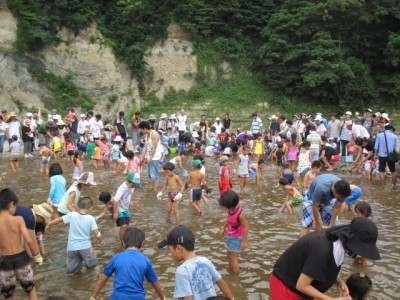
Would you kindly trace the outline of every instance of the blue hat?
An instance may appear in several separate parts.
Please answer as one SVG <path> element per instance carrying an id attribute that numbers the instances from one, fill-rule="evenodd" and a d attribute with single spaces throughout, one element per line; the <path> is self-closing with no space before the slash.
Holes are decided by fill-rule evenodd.
<path id="1" fill-rule="evenodd" d="M 139 188 L 140 188 L 140 174 L 135 172 L 129 172 L 127 175 L 126 180 L 132 183 L 133 183 L 134 187 Z"/>
<path id="2" fill-rule="evenodd" d="M 12 140 L 18 140 L 18 136 L 16 135 L 12 135 Z"/>

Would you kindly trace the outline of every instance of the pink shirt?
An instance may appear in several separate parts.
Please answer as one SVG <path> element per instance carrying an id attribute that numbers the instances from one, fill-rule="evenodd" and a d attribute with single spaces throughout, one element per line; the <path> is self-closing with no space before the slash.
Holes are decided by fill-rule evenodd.
<path id="1" fill-rule="evenodd" d="M 231 236 L 239 237 L 243 235 L 243 227 L 239 220 L 239 215 L 241 214 L 242 210 L 241 206 L 240 208 L 239 206 L 235 213 L 231 214 L 229 210 L 228 211 L 228 221 L 227 234 Z"/>
<path id="2" fill-rule="evenodd" d="M 128 169 L 127 170 L 127 172 L 135 172 L 139 174 L 141 173 L 140 159 L 136 157 L 135 157 L 131 160 L 128 159 L 125 163 L 125 165 Z"/>

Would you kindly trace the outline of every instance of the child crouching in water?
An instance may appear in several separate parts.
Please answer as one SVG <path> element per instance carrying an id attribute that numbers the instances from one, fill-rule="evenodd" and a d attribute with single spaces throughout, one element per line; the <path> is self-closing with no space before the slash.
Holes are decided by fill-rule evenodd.
<path id="1" fill-rule="evenodd" d="M 93 203 L 92 199 L 88 197 L 85 197 L 78 200 L 78 211 L 71 212 L 48 223 L 45 229 L 46 234 L 49 231 L 51 226 L 62 222 L 65 224 L 70 224 L 67 248 L 67 274 L 74 274 L 80 272 L 82 267 L 82 260 L 88 269 L 94 269 L 99 272 L 98 259 L 92 247 L 90 235 L 91 233 L 96 236 L 101 246 L 104 246 L 104 241 L 101 237 L 101 234 L 98 228 L 94 217 L 90 214 L 93 208 Z"/>
<path id="2" fill-rule="evenodd" d="M 300 205 L 303 201 L 303 197 L 299 191 L 294 187 L 290 184 L 289 180 L 285 177 L 281 177 L 279 181 L 279 184 L 286 193 L 286 197 L 281 209 L 282 212 L 285 208 L 286 208 L 291 216 L 293 213 L 293 207 Z"/>
<path id="3" fill-rule="evenodd" d="M 238 206 L 239 202 L 239 198 L 237 194 L 233 190 L 229 190 L 222 195 L 219 200 L 219 205 L 227 209 L 227 219 L 224 223 L 219 234 L 223 235 L 227 231 L 227 238 L 226 242 L 227 248 L 227 255 L 229 266 L 234 273 L 239 273 L 240 268 L 238 260 L 239 253 L 247 247 L 248 229 L 248 225 L 245 217 L 242 212 L 242 208 Z"/>
<path id="4" fill-rule="evenodd" d="M 347 286 L 352 300 L 364 300 L 368 299 L 368 296 L 372 287 L 372 282 L 370 278 L 364 274 L 362 273 L 355 273 L 350 276 L 346 281 Z"/>

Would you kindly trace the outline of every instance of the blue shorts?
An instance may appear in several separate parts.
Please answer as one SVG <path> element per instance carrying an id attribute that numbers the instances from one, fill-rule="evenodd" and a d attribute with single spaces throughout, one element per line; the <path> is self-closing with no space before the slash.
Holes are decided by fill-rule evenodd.
<path id="1" fill-rule="evenodd" d="M 351 205 L 354 205 L 355 203 L 362 194 L 362 192 L 360 188 L 358 187 L 351 190 L 351 195 L 344 200 L 347 203 Z"/>
<path id="2" fill-rule="evenodd" d="M 242 236 L 229 236 L 228 234 L 226 241 L 227 250 L 230 252 L 233 252 L 240 253 L 242 249 L 241 248 Z"/>
<path id="3" fill-rule="evenodd" d="M 253 168 L 249 168 L 249 177 L 250 179 L 255 178 L 257 174 L 255 169 Z"/>
<path id="4" fill-rule="evenodd" d="M 311 153 L 312 157 L 312 161 L 315 161 L 319 159 L 319 149 L 311 149 L 309 150 Z"/>
<path id="5" fill-rule="evenodd" d="M 196 201 L 200 201 L 201 200 L 202 192 L 202 188 L 198 188 L 200 189 L 192 189 L 192 202 Z"/>
<path id="6" fill-rule="evenodd" d="M 293 174 L 286 174 L 282 176 L 287 179 L 288 179 L 289 183 L 292 184 L 294 179 L 294 178 Z"/>
<path id="7" fill-rule="evenodd" d="M 301 178 L 305 177 L 306 173 L 311 170 L 311 168 L 307 168 L 305 169 L 301 172 L 299 174 Z"/>
<path id="8" fill-rule="evenodd" d="M 151 180 L 159 180 L 159 172 L 160 160 L 152 160 L 148 166 L 148 175 Z"/>
<path id="9" fill-rule="evenodd" d="M 130 210 L 126 210 L 126 211 L 119 213 L 118 214 L 118 219 L 116 221 L 117 226 L 119 227 L 123 225 L 129 225 L 130 221 Z"/>
<path id="10" fill-rule="evenodd" d="M 302 212 L 302 226 L 306 228 L 310 228 L 313 226 L 314 218 L 312 210 L 312 206 L 313 202 L 309 194 L 306 194 L 304 197 Z M 335 197 L 330 201 L 329 205 L 324 204 L 320 204 L 319 207 L 319 212 L 321 217 L 322 223 L 326 226 L 330 224 L 331 219 L 333 210 L 333 208 L 336 202 L 336 201 Z M 338 218 L 336 217 L 335 223 L 334 224 L 335 226 L 339 226 Z"/>

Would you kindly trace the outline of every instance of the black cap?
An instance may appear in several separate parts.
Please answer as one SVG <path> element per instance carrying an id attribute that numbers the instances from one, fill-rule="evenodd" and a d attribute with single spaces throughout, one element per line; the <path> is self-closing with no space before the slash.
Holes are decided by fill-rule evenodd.
<path id="1" fill-rule="evenodd" d="M 2 113 L 7 113 L 7 111 L 8 110 L 4 109 L 3 108 Z"/>
<path id="2" fill-rule="evenodd" d="M 179 225 L 175 227 L 174 227 L 168 232 L 167 237 L 166 239 L 158 243 L 158 248 L 163 248 L 167 246 L 168 245 L 181 245 L 186 249 L 192 251 L 194 250 L 195 238 L 195 237 L 191 229 L 185 225 Z"/>
<path id="3" fill-rule="evenodd" d="M 365 112 L 369 112 L 372 113 L 372 110 L 369 108 L 365 110 Z"/>
<path id="4" fill-rule="evenodd" d="M 252 117 L 258 116 L 257 115 L 257 113 L 252 113 Z"/>
<path id="5" fill-rule="evenodd" d="M 375 224 L 371 220 L 364 218 L 356 217 L 358 218 L 353 219 L 349 226 L 349 237 L 345 243 L 346 247 L 358 255 L 359 255 L 368 259 L 376 260 L 380 260 L 380 255 L 378 250 L 376 246 L 376 242 L 378 237 L 378 230 Z"/>
<path id="6" fill-rule="evenodd" d="M 138 111 L 134 113 L 136 114 L 134 115 L 140 115 L 141 114 L 140 111 Z"/>
<path id="7" fill-rule="evenodd" d="M 389 130 L 393 129 L 395 132 L 395 128 L 392 124 L 389 124 L 385 125 L 385 130 Z"/>

